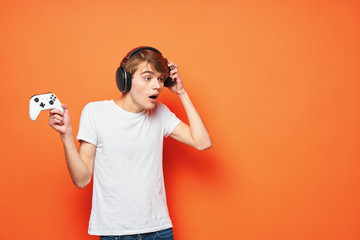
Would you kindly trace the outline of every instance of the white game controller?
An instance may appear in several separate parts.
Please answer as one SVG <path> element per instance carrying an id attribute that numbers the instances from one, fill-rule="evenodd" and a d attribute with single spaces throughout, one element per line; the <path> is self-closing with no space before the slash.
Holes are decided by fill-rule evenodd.
<path id="1" fill-rule="evenodd" d="M 46 93 L 44 94 L 37 94 L 31 97 L 29 105 L 29 111 L 30 119 L 34 121 L 35 121 L 40 112 L 44 110 L 54 109 L 54 108 L 59 110 L 63 112 L 64 111 L 58 98 L 57 98 L 55 94 L 51 93 Z"/>

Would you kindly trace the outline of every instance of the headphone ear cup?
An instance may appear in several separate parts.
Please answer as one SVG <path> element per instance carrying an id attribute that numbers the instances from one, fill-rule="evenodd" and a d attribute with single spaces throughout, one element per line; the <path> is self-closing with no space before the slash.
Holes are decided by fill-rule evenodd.
<path id="1" fill-rule="evenodd" d="M 175 82 L 171 77 L 167 77 L 167 78 L 164 82 L 164 86 L 166 87 L 170 87 L 174 85 L 175 83 Z"/>
<path id="2" fill-rule="evenodd" d="M 171 67 L 168 67 L 168 72 L 169 76 L 167 78 L 164 82 L 164 86 L 166 87 L 170 87 L 174 85 L 175 83 L 175 81 L 170 77 L 170 73 L 172 69 Z M 168 66 L 168 62 L 167 58 L 164 58 L 165 62 L 166 62 L 166 66 Z"/>
<path id="3" fill-rule="evenodd" d="M 119 90 L 123 93 L 130 91 L 132 82 L 132 78 L 131 74 L 127 73 L 124 67 L 122 66 L 121 66 L 117 69 L 116 74 L 116 83 Z"/>
<path id="4" fill-rule="evenodd" d="M 123 68 L 121 66 L 119 67 L 118 68 L 116 72 L 116 83 L 119 90 L 123 93 L 125 92 L 125 83 L 126 73 L 125 73 Z"/>

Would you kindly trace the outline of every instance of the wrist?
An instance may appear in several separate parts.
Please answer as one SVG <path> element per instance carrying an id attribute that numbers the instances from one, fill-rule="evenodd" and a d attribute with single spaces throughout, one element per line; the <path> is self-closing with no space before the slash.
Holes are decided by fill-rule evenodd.
<path id="1" fill-rule="evenodd" d="M 186 89 L 183 89 L 179 91 L 178 90 L 177 95 L 180 97 L 188 95 L 187 94 L 185 90 Z"/>
<path id="2" fill-rule="evenodd" d="M 60 135 L 61 139 L 64 140 L 69 139 L 69 138 L 73 139 L 73 134 L 71 126 L 69 129 L 65 130 L 65 132 L 61 132 Z"/>

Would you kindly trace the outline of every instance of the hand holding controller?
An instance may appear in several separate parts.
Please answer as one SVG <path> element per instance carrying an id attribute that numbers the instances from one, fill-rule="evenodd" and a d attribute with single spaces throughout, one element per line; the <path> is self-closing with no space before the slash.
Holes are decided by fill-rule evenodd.
<path id="1" fill-rule="evenodd" d="M 29 111 L 30 119 L 34 121 L 35 121 L 40 112 L 44 110 L 54 109 L 54 108 L 64 112 L 64 111 L 59 100 L 54 93 L 47 93 L 45 94 L 41 94 L 37 95 L 37 94 L 31 97 L 29 105 Z"/>

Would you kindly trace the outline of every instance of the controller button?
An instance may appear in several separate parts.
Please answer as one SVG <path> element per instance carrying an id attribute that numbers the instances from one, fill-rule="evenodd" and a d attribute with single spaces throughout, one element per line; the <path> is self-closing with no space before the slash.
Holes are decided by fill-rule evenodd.
<path id="1" fill-rule="evenodd" d="M 36 97 L 34 100 L 36 102 L 40 101 L 38 100 L 40 99 Z"/>
<path id="2" fill-rule="evenodd" d="M 55 104 L 54 103 L 52 100 L 48 103 L 51 105 Z"/>
<path id="3" fill-rule="evenodd" d="M 42 103 L 40 103 L 40 105 L 43 109 L 45 106 L 45 105 L 42 101 Z"/>

